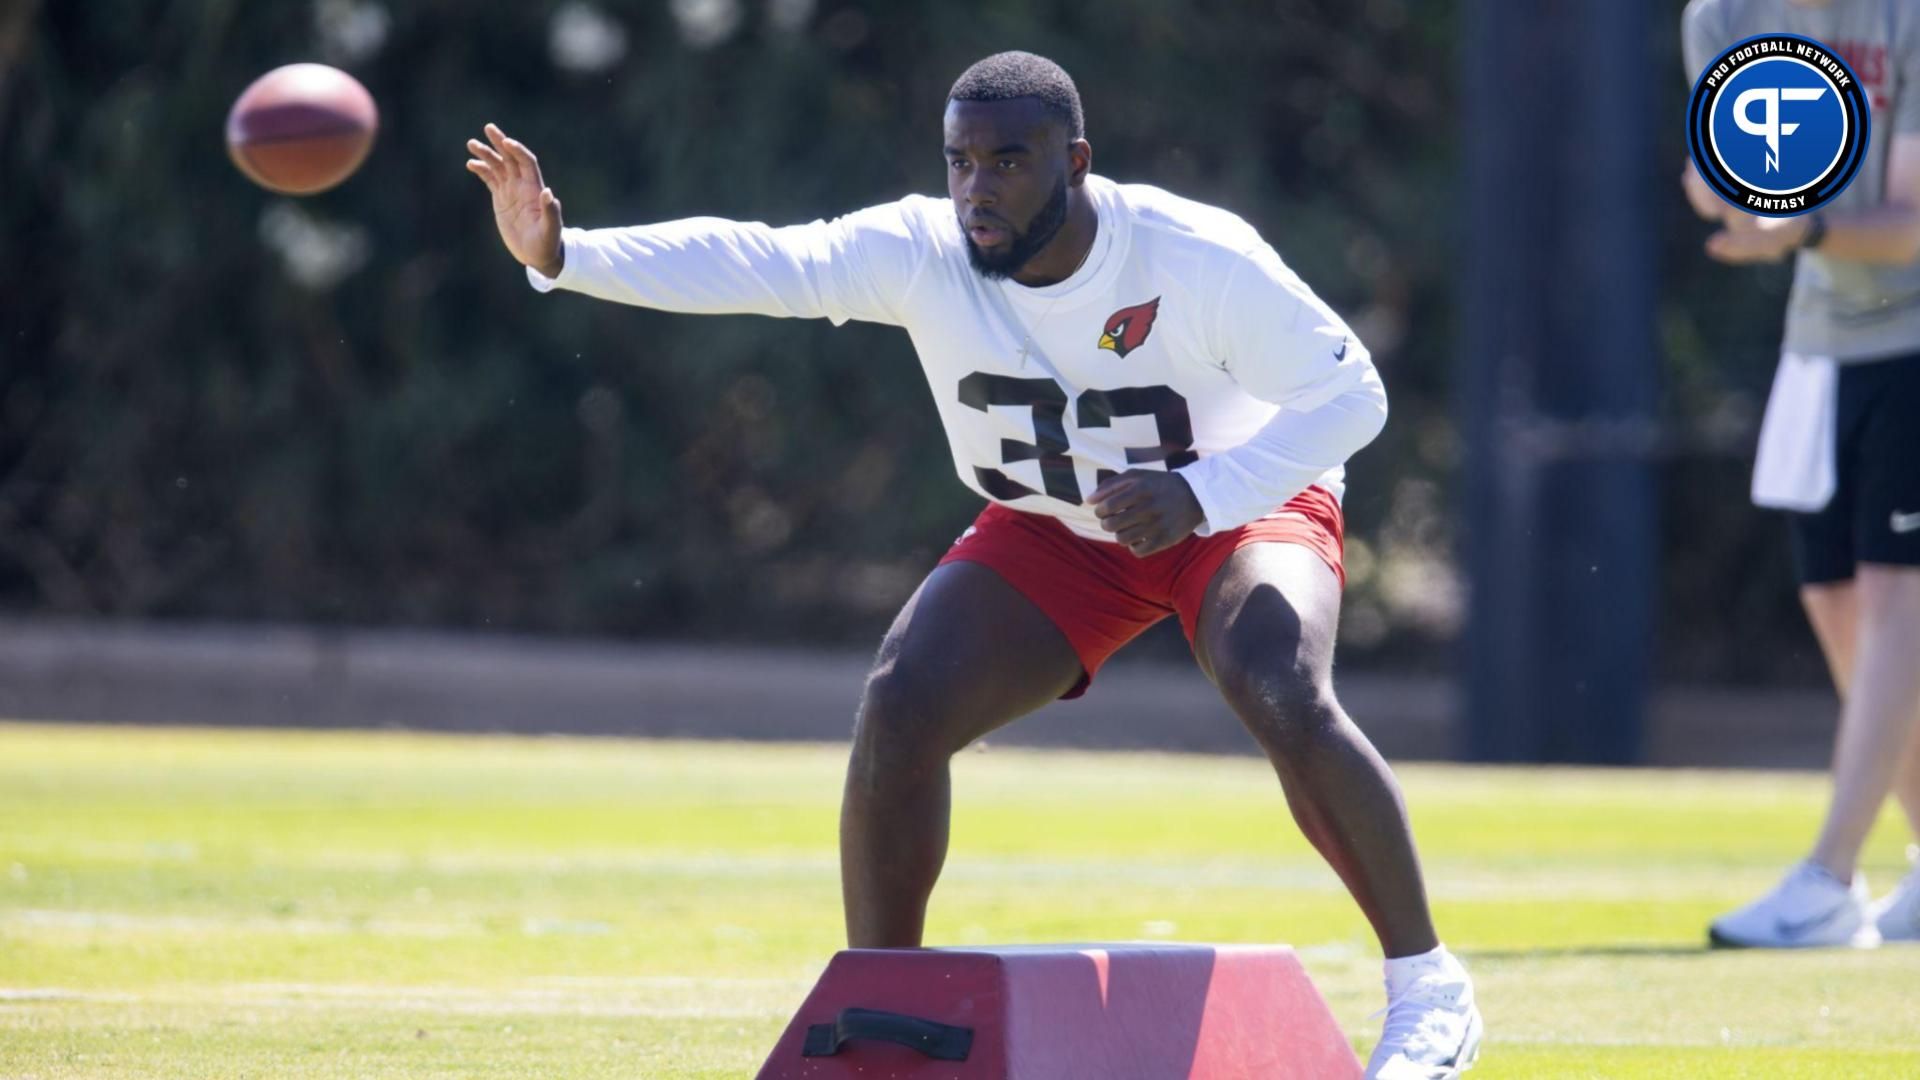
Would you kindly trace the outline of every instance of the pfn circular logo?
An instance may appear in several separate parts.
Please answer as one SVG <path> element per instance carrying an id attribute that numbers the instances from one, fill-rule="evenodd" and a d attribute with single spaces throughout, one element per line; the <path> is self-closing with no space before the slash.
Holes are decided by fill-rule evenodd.
<path id="1" fill-rule="evenodd" d="M 1746 39 L 1721 54 L 1701 75 L 1692 94 L 1688 117 L 1690 154 L 1697 170 L 1719 196 L 1739 209 L 1755 215 L 1785 217 L 1813 211 L 1839 195 L 1857 175 L 1869 144 L 1869 109 L 1863 87 L 1840 56 L 1815 39 L 1789 34 L 1771 34 Z"/>

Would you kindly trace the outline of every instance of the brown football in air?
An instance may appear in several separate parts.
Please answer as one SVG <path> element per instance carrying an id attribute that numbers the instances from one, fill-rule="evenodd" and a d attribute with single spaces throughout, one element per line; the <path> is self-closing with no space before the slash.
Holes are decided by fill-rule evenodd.
<path id="1" fill-rule="evenodd" d="M 230 156 L 241 172 L 261 186 L 282 194 L 306 195 L 328 190 L 345 180 L 361 165 L 370 150 L 378 127 L 377 108 L 366 88 L 349 74 L 323 64 L 299 63 L 276 68 L 257 79 L 237 98 L 228 115 L 225 132 Z"/>

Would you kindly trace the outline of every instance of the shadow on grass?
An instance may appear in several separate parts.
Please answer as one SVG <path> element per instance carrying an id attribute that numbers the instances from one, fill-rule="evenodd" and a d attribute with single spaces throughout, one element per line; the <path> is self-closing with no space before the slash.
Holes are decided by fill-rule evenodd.
<path id="1" fill-rule="evenodd" d="M 1543 960 L 1587 957 L 1654 958 L 1658 957 L 1695 958 L 1741 952 L 1736 949 L 1716 949 L 1703 942 L 1697 945 L 1665 944 L 1621 944 L 1525 949 L 1461 949 L 1462 956 L 1472 961 L 1491 960 L 1495 961 L 1539 959 Z"/>

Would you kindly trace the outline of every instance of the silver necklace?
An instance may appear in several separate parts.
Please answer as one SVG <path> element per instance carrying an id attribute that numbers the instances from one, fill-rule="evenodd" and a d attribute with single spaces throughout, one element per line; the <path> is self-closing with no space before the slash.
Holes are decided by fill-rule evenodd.
<path id="1" fill-rule="evenodd" d="M 1049 317 L 1054 309 L 1067 293 L 1054 297 L 1038 318 L 1029 325 L 1023 324 L 1023 339 L 1019 348 L 1019 366 L 1023 371 L 1026 367 L 1034 344 L 1033 331 Z M 1095 241 L 1089 245 L 1073 269 L 1061 281 L 1061 285 L 1077 274 L 1089 259 L 1098 240 L 1097 236 Z"/>

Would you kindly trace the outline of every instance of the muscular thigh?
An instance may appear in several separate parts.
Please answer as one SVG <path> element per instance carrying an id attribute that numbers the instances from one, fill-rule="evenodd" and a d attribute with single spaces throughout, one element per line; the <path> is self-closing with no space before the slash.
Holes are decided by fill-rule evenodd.
<path id="1" fill-rule="evenodd" d="M 1062 632 L 1038 609 L 994 571 L 974 562 L 951 562 L 935 568 L 901 611 L 882 643 L 870 682 L 866 712 L 911 713 L 924 718 L 938 718 L 958 729 L 946 732 L 958 746 L 1053 700 L 1071 689 L 1081 677 L 1081 663 Z"/>
<path id="2" fill-rule="evenodd" d="M 1264 542 L 1239 549 L 1223 565 L 1209 585 L 1195 636 L 1195 654 L 1204 671 L 1217 683 L 1228 673 L 1240 676 L 1260 672 L 1294 676 L 1295 680 L 1322 689 L 1329 687 L 1341 596 L 1340 582 L 1319 556 L 1301 545 Z"/>

